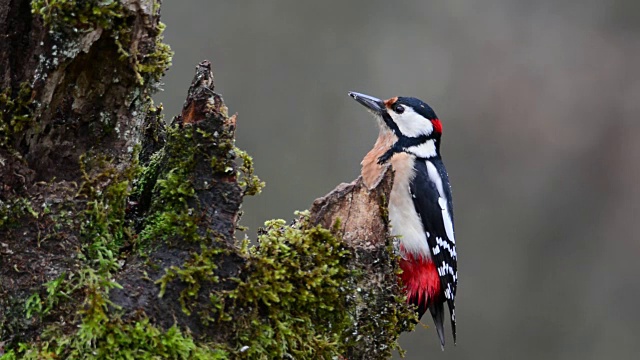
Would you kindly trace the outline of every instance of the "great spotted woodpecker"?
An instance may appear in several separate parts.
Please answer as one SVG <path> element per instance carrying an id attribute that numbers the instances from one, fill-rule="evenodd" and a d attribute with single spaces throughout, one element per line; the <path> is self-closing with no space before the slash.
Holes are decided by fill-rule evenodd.
<path id="1" fill-rule="evenodd" d="M 349 92 L 350 96 L 364 106 L 377 117 L 380 129 L 379 135 L 374 147 L 362 160 L 362 177 L 367 187 L 374 188 L 381 181 L 387 167 L 392 166 L 395 175 L 389 201 L 389 216 L 392 234 L 399 237 L 400 266 L 403 271 L 400 277 L 410 303 L 416 304 L 420 319 L 428 308 L 435 323 L 442 349 L 445 343 L 444 322 L 444 302 L 449 307 L 454 344 L 456 339 L 455 298 L 457 287 L 457 256 L 455 243 L 452 198 L 448 175 L 440 155 L 440 143 L 442 132 L 441 122 L 431 107 L 419 99 L 408 97 L 394 97 L 384 101 L 364 94 Z"/>

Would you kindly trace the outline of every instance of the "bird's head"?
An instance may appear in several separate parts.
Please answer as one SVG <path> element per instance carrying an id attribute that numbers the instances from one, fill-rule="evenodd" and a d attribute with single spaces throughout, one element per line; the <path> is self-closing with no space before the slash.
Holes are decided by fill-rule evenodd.
<path id="1" fill-rule="evenodd" d="M 391 132 L 396 138 L 392 147 L 384 155 L 380 156 L 379 163 L 387 162 L 396 152 L 406 152 L 420 158 L 431 158 L 439 156 L 440 140 L 442 133 L 442 125 L 434 111 L 430 106 L 417 98 L 409 97 L 394 97 L 384 101 L 371 96 L 355 92 L 349 92 L 350 96 L 364 106 L 378 118 L 383 129 Z"/>

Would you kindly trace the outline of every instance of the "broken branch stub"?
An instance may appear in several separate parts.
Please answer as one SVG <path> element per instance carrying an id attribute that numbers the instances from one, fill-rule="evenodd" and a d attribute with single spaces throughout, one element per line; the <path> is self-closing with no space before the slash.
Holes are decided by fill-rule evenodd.
<path id="1" fill-rule="evenodd" d="M 311 209 L 311 222 L 329 229 L 338 226 L 334 231 L 342 238 L 345 243 L 351 247 L 369 250 L 387 245 L 388 233 L 387 201 L 392 187 L 392 171 L 388 170 L 384 178 L 376 188 L 369 190 L 360 177 L 350 183 L 341 184 L 328 194 L 315 200 Z"/>

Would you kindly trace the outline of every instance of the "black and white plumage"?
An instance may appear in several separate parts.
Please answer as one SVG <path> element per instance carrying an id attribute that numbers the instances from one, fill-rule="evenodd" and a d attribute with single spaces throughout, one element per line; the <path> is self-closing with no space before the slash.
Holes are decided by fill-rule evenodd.
<path id="1" fill-rule="evenodd" d="M 417 98 L 396 97 L 383 101 L 367 95 L 351 92 L 350 96 L 369 109 L 379 120 L 380 134 L 373 149 L 365 157 L 362 163 L 362 178 L 371 189 L 378 184 L 388 166 L 392 166 L 395 172 L 389 204 L 389 214 L 392 234 L 399 236 L 402 274 L 400 275 L 409 301 L 417 306 L 420 318 L 428 308 L 432 316 L 443 348 L 444 344 L 444 303 L 446 303 L 450 313 L 454 344 L 456 339 L 455 297 L 457 289 L 457 258 L 454 229 L 452 196 L 448 175 L 440 155 L 441 123 L 432 108 Z"/>
<path id="2" fill-rule="evenodd" d="M 457 287 L 457 257 L 453 227 L 453 207 L 450 187 L 447 174 L 441 159 L 437 158 L 429 159 L 416 159 L 414 165 L 415 177 L 410 186 L 410 190 L 416 210 L 420 217 L 426 232 L 431 255 L 438 272 L 442 290 L 450 311 L 454 341 L 456 333 L 455 328 L 455 298 Z"/>

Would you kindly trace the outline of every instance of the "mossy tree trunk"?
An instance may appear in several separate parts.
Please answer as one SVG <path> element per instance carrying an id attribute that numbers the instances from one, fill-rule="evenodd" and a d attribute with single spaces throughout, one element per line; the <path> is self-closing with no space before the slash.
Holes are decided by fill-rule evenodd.
<path id="1" fill-rule="evenodd" d="M 297 215 L 293 224 L 273 220 L 260 235 L 256 246 L 234 239 L 242 197 L 257 194 L 263 184 L 254 176 L 250 157 L 234 146 L 236 115 L 230 117 L 221 97 L 215 92 L 210 62 L 199 63 L 181 114 L 165 125 L 161 107 L 155 107 L 150 96 L 170 62 L 171 51 L 162 43 L 159 0 L 82 1 L 0 0 L 0 233 L 0 354 L 4 359 L 53 357 L 112 358 L 330 358 L 341 356 L 353 359 L 389 358 L 400 331 L 411 328 L 413 315 L 400 296 L 395 274 L 397 267 L 387 230 L 386 201 L 391 185 L 390 176 L 371 192 L 358 179 L 315 201 L 311 210 Z"/>

